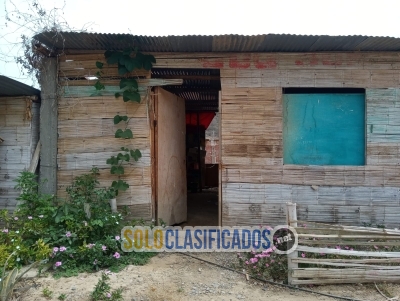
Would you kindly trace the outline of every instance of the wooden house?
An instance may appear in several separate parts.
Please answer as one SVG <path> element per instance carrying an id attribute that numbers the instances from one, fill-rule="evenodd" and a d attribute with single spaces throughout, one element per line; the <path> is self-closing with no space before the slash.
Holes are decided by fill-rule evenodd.
<path id="1" fill-rule="evenodd" d="M 119 205 L 128 205 L 134 216 L 149 219 L 161 218 L 171 225 L 185 221 L 187 209 L 186 198 L 184 117 L 186 112 L 212 111 L 219 112 L 219 224 L 224 226 L 245 225 L 274 225 L 284 223 L 285 201 L 298 203 L 298 216 L 300 220 L 359 225 L 365 223 L 400 226 L 400 39 L 387 37 L 268 35 L 176 36 L 160 37 L 62 32 L 43 32 L 34 38 L 53 53 L 45 61 L 46 81 L 42 86 L 42 105 L 54 107 L 42 120 L 45 136 L 54 135 L 40 163 L 44 166 L 53 166 L 42 175 L 50 179 L 48 192 L 61 194 L 74 176 L 87 171 L 94 165 L 101 168 L 101 183 L 110 183 L 114 177 L 107 172 L 106 158 L 118 152 L 121 143 L 115 143 L 113 117 L 122 113 L 130 116 L 134 139 L 122 143 L 141 149 L 143 157 L 130 168 L 125 178 L 131 187 L 117 199 Z M 105 63 L 104 50 L 123 50 L 132 39 L 142 52 L 153 54 L 157 61 L 150 72 L 141 71 L 131 75 L 139 78 L 143 98 L 141 104 L 127 104 L 113 97 L 118 76 L 117 67 L 105 65 L 103 79 L 107 87 L 102 96 L 92 96 L 97 61 Z"/>
<path id="2" fill-rule="evenodd" d="M 0 209 L 14 210 L 19 192 L 13 188 L 16 186 L 15 180 L 21 172 L 30 168 L 31 164 L 39 139 L 40 91 L 10 78 L 4 76 L 0 76 Z"/>

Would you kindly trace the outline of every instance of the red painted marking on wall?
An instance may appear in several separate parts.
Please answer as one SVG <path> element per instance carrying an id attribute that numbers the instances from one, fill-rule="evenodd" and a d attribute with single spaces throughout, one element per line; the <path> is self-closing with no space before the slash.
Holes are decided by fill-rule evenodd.
<path id="1" fill-rule="evenodd" d="M 256 61 L 255 60 L 254 64 L 257 69 L 275 69 L 277 68 L 277 64 L 276 60 L 269 60 L 264 62 Z"/>
<path id="2" fill-rule="evenodd" d="M 339 66 L 343 64 L 341 62 L 329 61 L 322 61 L 323 66 L 324 65 L 333 66 Z"/>
<path id="3" fill-rule="evenodd" d="M 202 65 L 203 65 L 204 68 L 222 68 L 224 67 L 224 63 L 221 61 L 203 61 Z"/>
<path id="4" fill-rule="evenodd" d="M 304 62 L 299 60 L 296 60 L 295 63 L 295 65 L 302 66 L 300 65 L 304 65 Z"/>
<path id="5" fill-rule="evenodd" d="M 318 65 L 318 59 L 316 55 L 314 54 L 312 54 L 311 57 L 309 64 L 309 65 L 313 66 Z"/>
<path id="6" fill-rule="evenodd" d="M 229 67 L 231 68 L 242 69 L 246 69 L 250 67 L 250 62 L 243 61 L 239 61 L 236 59 L 230 59 L 229 62 Z"/>

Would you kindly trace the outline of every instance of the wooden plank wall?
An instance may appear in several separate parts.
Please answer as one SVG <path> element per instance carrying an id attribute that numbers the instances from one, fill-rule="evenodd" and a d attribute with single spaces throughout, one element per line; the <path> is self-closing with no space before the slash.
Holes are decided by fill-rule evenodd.
<path id="1" fill-rule="evenodd" d="M 0 97 L 0 136 L 4 141 L 0 143 L 0 209 L 5 209 L 12 211 L 15 209 L 16 199 L 19 195 L 18 191 L 13 188 L 16 186 L 15 180 L 21 172 L 29 168 L 30 162 L 37 144 L 39 137 L 39 113 L 40 103 L 32 103 L 29 97 Z"/>
<path id="2" fill-rule="evenodd" d="M 59 57 L 59 66 L 60 96 L 58 108 L 58 170 L 57 174 L 58 190 L 57 194 L 61 197 L 66 197 L 65 188 L 72 183 L 74 177 L 90 171 L 93 166 L 97 166 L 100 170 L 99 182 L 103 186 L 110 186 L 112 181 L 118 178 L 110 173 L 110 165 L 106 165 L 106 159 L 117 154 L 122 146 L 141 150 L 142 158 L 131 166 L 125 168 L 125 175 L 121 178 L 128 182 L 130 186 L 126 192 L 121 192 L 117 199 L 118 206 L 128 206 L 134 218 L 151 219 L 151 190 L 150 129 L 148 113 L 149 100 L 143 97 L 140 104 L 123 102 L 122 98 L 115 100 L 114 93 L 117 87 L 110 87 L 118 84 L 118 72 L 116 66 L 110 67 L 105 63 L 103 82 L 108 85 L 102 96 L 89 96 L 96 91 L 93 86 L 95 81 L 84 80 L 84 76 L 92 76 L 98 71 L 95 65 L 96 61 L 104 61 L 104 56 L 100 54 L 89 54 L 85 55 L 65 56 Z M 113 125 L 113 117 L 118 114 L 130 116 L 129 128 L 133 131 L 134 139 L 118 140 L 113 137 L 116 129 L 124 127 L 123 123 L 117 125 Z M 149 77 L 149 72 L 140 71 L 134 75 L 144 77 Z M 143 95 L 146 89 L 141 90 Z"/>
<path id="3" fill-rule="evenodd" d="M 232 69 L 232 59 L 225 60 L 224 67 L 221 71 L 222 97 L 221 119 L 222 123 L 223 205 L 223 225 L 275 225 L 285 223 L 284 207 L 286 201 L 296 202 L 298 206 L 298 216 L 302 220 L 360 225 L 365 222 L 398 227 L 400 183 L 399 160 L 400 120 L 399 116 L 400 98 L 400 59 L 398 53 L 372 53 L 368 54 L 352 53 L 332 54 L 254 54 L 244 55 L 233 64 L 237 67 Z M 317 166 L 283 165 L 282 152 L 282 87 L 350 87 L 366 89 L 366 134 L 367 138 L 365 166 Z"/>

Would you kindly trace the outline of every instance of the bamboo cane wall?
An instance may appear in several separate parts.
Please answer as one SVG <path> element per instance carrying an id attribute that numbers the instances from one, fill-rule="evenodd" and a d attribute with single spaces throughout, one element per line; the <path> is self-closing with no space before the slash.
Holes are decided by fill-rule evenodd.
<path id="1" fill-rule="evenodd" d="M 299 219 L 312 221 L 359 225 L 365 222 L 389 225 L 398 227 L 400 211 L 399 200 L 400 174 L 398 166 L 400 158 L 399 154 L 400 128 L 399 110 L 400 104 L 400 82 L 399 57 L 397 53 L 389 54 L 376 53 L 374 54 L 345 53 L 341 54 L 286 54 L 244 55 L 233 64 L 237 68 L 226 68 L 221 70 L 222 94 L 222 141 L 223 225 L 269 224 L 274 225 L 283 223 L 285 201 L 297 202 Z M 283 165 L 282 140 L 282 87 L 333 87 L 366 88 L 366 166 L 323 166 Z M 232 60 L 228 66 L 232 67 Z"/>
<path id="2" fill-rule="evenodd" d="M 106 165 L 106 160 L 112 156 L 116 156 L 122 147 L 141 150 L 142 156 L 138 162 L 134 162 L 125 168 L 125 174 L 120 178 L 127 182 L 130 186 L 127 191 L 121 192 L 117 198 L 118 206 L 128 206 L 133 218 L 151 219 L 151 174 L 150 151 L 150 130 L 147 110 L 148 100 L 145 96 L 146 88 L 141 89 L 142 99 L 141 103 L 123 102 L 122 98 L 116 99 L 114 93 L 118 91 L 118 71 L 116 67 L 104 64 L 102 82 L 106 87 L 101 96 L 90 96 L 96 91 L 94 87 L 96 80 L 85 80 L 85 76 L 92 76 L 97 72 L 96 61 L 101 61 L 105 63 L 103 54 L 68 56 L 60 56 L 59 61 L 59 71 L 60 97 L 58 103 L 58 154 L 57 158 L 58 170 L 57 175 L 58 197 L 66 197 L 66 187 L 72 184 L 73 179 L 77 176 L 89 172 L 91 168 L 95 166 L 99 168 L 100 172 L 99 180 L 100 186 L 109 187 L 114 180 L 118 180 L 118 176 L 110 174 L 110 165 Z M 124 122 L 114 126 L 113 119 L 116 114 L 131 116 L 128 127 L 132 130 L 134 139 L 114 139 L 115 131 L 119 128 L 124 128 Z M 148 77 L 149 71 L 141 71 L 133 74 L 142 78 Z"/>
<path id="3" fill-rule="evenodd" d="M 222 171 L 222 225 L 239 225 L 278 224 L 284 222 L 284 205 L 286 201 L 298 202 L 299 218 L 306 220 L 360 225 L 363 221 L 398 226 L 397 217 L 400 213 L 400 175 L 398 170 L 400 142 L 400 121 L 398 112 L 400 105 L 400 53 L 358 53 L 154 53 L 157 60 L 156 68 L 216 68 L 221 70 L 222 99 L 220 110 L 221 117 Z M 317 87 L 366 88 L 366 166 L 319 166 L 283 165 L 282 152 L 282 91 L 283 87 Z M 76 174 L 83 173 L 94 163 L 103 169 L 105 160 L 111 153 L 115 153 L 120 146 L 114 144 L 112 118 L 117 107 L 122 112 L 128 112 L 123 103 L 115 100 L 112 96 L 93 98 L 79 96 L 82 81 L 69 81 L 69 94 L 61 98 L 59 105 L 59 175 L 60 193 Z M 135 205 L 142 217 L 150 213 L 151 184 L 150 159 L 146 161 L 146 150 L 150 154 L 149 129 L 143 105 L 137 105 L 133 143 L 141 149 L 145 156 L 129 177 L 134 189 L 119 204 Z M 78 54 L 60 58 L 60 68 L 59 77 L 80 77 L 96 73 L 95 62 L 102 59 L 102 54 Z M 117 76 L 116 69 L 105 69 L 110 78 Z M 103 183 L 111 181 L 110 176 L 102 173 Z M 141 189 L 146 190 L 142 195 Z"/>
<path id="4" fill-rule="evenodd" d="M 6 209 L 10 211 L 14 210 L 20 192 L 14 189 L 16 184 L 15 180 L 21 172 L 28 169 L 39 138 L 39 113 L 40 103 L 32 103 L 29 97 L 0 97 L 0 136 L 4 141 L 0 143 L 0 209 Z"/>

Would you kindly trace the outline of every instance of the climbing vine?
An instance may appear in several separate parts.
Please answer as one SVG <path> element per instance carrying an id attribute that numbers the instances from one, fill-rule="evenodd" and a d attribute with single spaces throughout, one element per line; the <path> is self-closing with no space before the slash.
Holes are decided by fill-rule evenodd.
<path id="1" fill-rule="evenodd" d="M 154 56 L 141 53 L 137 48 L 133 49 L 130 48 L 123 51 L 112 51 L 108 50 L 104 54 L 107 64 L 112 65 L 117 65 L 118 69 L 118 74 L 124 77 L 120 79 L 119 88 L 121 90 L 115 93 L 115 98 L 121 98 L 125 102 L 133 102 L 140 103 L 141 99 L 137 80 L 130 74 L 135 70 L 141 69 L 150 70 L 156 61 Z M 113 196 L 117 196 L 119 191 L 125 191 L 129 188 L 129 184 L 120 178 L 125 172 L 124 165 L 132 161 L 138 161 L 142 156 L 140 150 L 121 147 L 119 152 L 116 156 L 112 156 L 105 161 L 110 165 L 110 173 L 117 176 L 119 178 L 112 182 L 111 189 Z M 131 118 L 127 116 L 115 115 L 113 119 L 114 126 L 123 122 L 124 126 L 123 129 L 117 129 L 114 136 L 118 139 L 133 139 L 133 135 L 132 130 L 127 127 Z M 101 78 L 104 74 L 102 70 L 104 66 L 104 63 L 97 61 L 95 66 L 100 70 L 95 74 L 98 78 L 94 86 L 96 90 L 95 95 L 101 95 L 101 91 L 106 89 L 105 85 L 101 82 Z"/>

